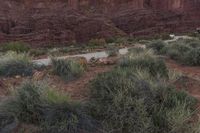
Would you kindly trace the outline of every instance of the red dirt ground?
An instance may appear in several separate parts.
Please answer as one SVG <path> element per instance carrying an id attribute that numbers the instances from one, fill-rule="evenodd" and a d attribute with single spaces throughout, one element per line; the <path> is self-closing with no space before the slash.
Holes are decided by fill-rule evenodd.
<path id="1" fill-rule="evenodd" d="M 167 66 L 171 69 L 173 69 L 179 72 L 181 72 L 184 76 L 180 78 L 180 79 L 175 82 L 176 87 L 179 89 L 183 89 L 187 91 L 192 95 L 198 99 L 200 100 L 200 67 L 185 66 L 177 63 L 175 61 L 167 59 L 166 62 Z"/>
<path id="2" fill-rule="evenodd" d="M 69 93 L 72 98 L 78 100 L 84 100 L 88 98 L 88 91 L 87 86 L 89 82 L 90 81 L 94 78 L 95 78 L 97 74 L 105 72 L 111 70 L 113 67 L 113 65 L 109 65 L 105 66 L 101 65 L 103 66 L 88 67 L 88 69 L 86 73 L 83 76 L 76 80 L 72 81 L 71 81 L 67 83 L 60 78 L 60 77 L 52 75 L 49 77 L 50 81 L 48 81 L 52 84 L 49 84 L 55 88 L 59 88 L 59 90 Z"/>

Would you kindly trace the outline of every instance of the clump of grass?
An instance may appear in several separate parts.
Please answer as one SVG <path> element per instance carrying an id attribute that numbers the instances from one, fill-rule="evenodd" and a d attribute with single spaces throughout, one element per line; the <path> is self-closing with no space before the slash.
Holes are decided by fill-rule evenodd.
<path id="1" fill-rule="evenodd" d="M 131 53 L 137 53 L 135 54 L 141 53 L 145 51 L 145 49 L 143 48 L 137 47 L 139 48 L 132 48 L 128 49 L 128 52 Z"/>
<path id="2" fill-rule="evenodd" d="M 7 52 L 6 54 L 1 56 L 0 63 L 0 75 L 3 76 L 11 76 L 18 75 L 27 76 L 32 75 L 33 69 L 33 63 L 32 65 L 30 57 L 26 54 L 18 54 L 15 52 Z"/>
<path id="3" fill-rule="evenodd" d="M 120 62 L 120 67 L 128 67 L 133 69 L 134 70 L 140 69 L 148 71 L 152 76 L 155 76 L 168 77 L 168 71 L 166 66 L 164 62 L 164 61 L 154 57 L 153 53 L 150 51 L 144 51 L 146 52 L 137 53 L 128 55 L 122 58 Z"/>
<path id="4" fill-rule="evenodd" d="M 14 51 L 19 53 L 20 52 L 28 52 L 30 49 L 29 45 L 25 43 L 21 42 L 10 42 L 8 43 L 7 43 L 2 46 L 2 50 L 5 51 Z"/>
<path id="5" fill-rule="evenodd" d="M 182 73 L 175 70 L 169 70 L 168 76 L 169 74 L 169 80 L 170 82 L 174 82 L 178 80 L 179 78 L 183 76 L 183 74 Z"/>
<path id="6" fill-rule="evenodd" d="M 26 81 L 28 82 L 23 83 L 11 97 L 4 101 L 0 105 L 0 112 L 8 115 L 13 117 L 21 122 L 27 123 L 34 124 L 40 128 L 42 133 L 48 132 L 55 133 L 74 133 L 74 132 L 78 133 L 87 132 L 93 133 L 96 129 L 96 122 L 92 120 L 92 118 L 88 116 L 84 110 L 83 106 L 77 102 L 71 100 L 68 95 L 62 94 L 52 90 L 46 85 L 42 82 Z"/>
<path id="7" fill-rule="evenodd" d="M 186 53 L 183 59 L 182 59 L 184 63 L 185 61 L 185 64 L 195 66 L 200 66 L 200 47 L 198 48 L 193 49 Z"/>
<path id="8" fill-rule="evenodd" d="M 52 58 L 52 62 L 53 70 L 57 75 L 61 76 L 64 80 L 68 81 L 78 78 L 83 74 L 85 70 L 84 66 L 77 61 L 72 59 L 60 59 Z"/>
<path id="9" fill-rule="evenodd" d="M 198 66 L 200 65 L 199 60 L 199 55 L 200 41 L 197 39 L 180 39 L 176 41 L 166 45 L 159 45 L 155 43 L 154 43 L 150 45 L 149 44 L 149 48 L 151 48 L 155 50 L 157 54 L 163 54 L 167 55 L 172 59 L 176 60 L 183 64 L 194 66 Z"/>
<path id="10" fill-rule="evenodd" d="M 101 38 L 102 39 L 91 39 L 89 42 L 89 46 L 95 47 L 96 46 L 104 46 L 106 43 L 105 39 Z"/>
<path id="11" fill-rule="evenodd" d="M 116 69 L 110 72 L 101 74 L 91 82 L 91 98 L 90 103 L 93 116 L 103 122 L 104 128 L 108 130 L 108 132 L 118 132 L 135 133 L 150 132 L 151 122 L 146 109 L 145 106 L 151 103 L 153 96 L 147 83 L 137 79 L 136 78 L 133 73 L 128 72 L 120 69 Z"/>
<path id="12" fill-rule="evenodd" d="M 189 123 L 192 118 L 192 117 L 194 114 L 194 110 L 196 103 L 197 105 L 197 100 L 194 98 L 188 95 L 186 92 L 182 91 L 178 91 L 172 86 L 171 86 L 163 84 L 157 86 L 157 92 L 156 90 L 157 96 L 158 104 L 152 114 L 152 119 L 155 126 L 156 132 L 162 132 L 167 133 L 171 132 L 180 133 L 189 133 L 191 129 L 190 130 L 191 123 Z"/>
<path id="13" fill-rule="evenodd" d="M 29 53 L 31 53 L 29 54 L 36 57 L 39 56 L 44 55 L 48 53 L 48 51 L 44 49 L 31 49 Z"/>
<path id="14" fill-rule="evenodd" d="M 148 46 L 148 48 L 152 48 L 157 54 L 162 54 L 163 50 L 163 49 L 165 46 L 166 45 L 164 41 L 160 40 L 158 40 L 151 42 Z"/>
<path id="15" fill-rule="evenodd" d="M 136 133 L 158 133 L 162 132 L 167 133 L 171 132 L 182 133 L 182 132 L 187 133 L 191 132 L 189 126 L 186 126 L 187 124 L 191 126 L 189 122 L 191 119 L 194 112 L 194 108 L 197 102 L 195 98 L 191 97 L 185 92 L 178 91 L 172 86 L 170 86 L 162 82 L 157 82 L 154 79 L 154 84 L 149 83 L 148 80 L 141 79 L 145 76 L 138 76 L 137 73 L 130 68 L 120 68 L 112 70 L 114 71 L 101 74 L 95 79 L 91 83 L 91 99 L 90 104 L 92 115 L 103 123 L 105 129 L 109 132 L 119 133 L 117 132 Z"/>

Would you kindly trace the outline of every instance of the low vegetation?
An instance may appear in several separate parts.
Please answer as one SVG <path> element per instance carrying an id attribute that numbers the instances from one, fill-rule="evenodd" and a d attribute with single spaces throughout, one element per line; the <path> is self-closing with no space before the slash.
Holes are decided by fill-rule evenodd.
<path id="1" fill-rule="evenodd" d="M 44 85 L 44 83 L 36 82 L 29 81 L 24 83 L 18 88 L 16 88 L 17 91 L 9 98 L 0 103 L 0 114 L 6 114 L 5 120 L 9 120 L 23 122 L 38 125 L 38 132 L 45 133 L 79 133 L 86 132 L 91 133 L 97 129 L 95 128 L 97 125 L 95 121 L 85 113 L 84 109 L 81 104 L 71 100 L 68 96 L 55 92 L 57 91 L 52 91 L 49 87 Z M 1 118 L 1 126 L 3 126 Z M 14 117 L 16 119 L 10 119 Z"/>
<path id="2" fill-rule="evenodd" d="M 171 70 L 168 70 L 163 60 L 153 53 L 168 55 L 172 58 L 181 62 L 187 63 L 190 65 L 199 65 L 199 45 L 198 41 L 184 40 L 180 40 L 174 43 L 166 44 L 160 40 L 151 43 L 147 47 L 154 50 L 148 50 L 141 48 L 133 48 L 129 50 L 128 54 L 121 57 L 117 65 L 112 70 L 100 74 L 91 81 L 88 86 L 89 92 L 87 101 L 83 103 L 78 101 L 72 100 L 68 94 L 57 91 L 57 88 L 51 88 L 46 82 L 27 80 L 18 87 L 14 88 L 14 92 L 0 102 L 0 131 L 9 132 L 16 128 L 18 124 L 22 123 L 34 125 L 37 129 L 37 133 L 200 133 L 199 119 L 194 119 L 197 115 L 197 100 L 184 91 L 178 90 L 171 84 L 175 81 L 182 75 Z M 15 52 L 9 52 L 0 58 L 0 75 L 4 76 L 21 75 L 31 75 L 34 68 L 28 55 Z M 85 60 L 74 58 L 63 59 L 52 57 L 52 69 L 54 73 L 62 78 L 66 81 L 70 81 L 79 78 L 86 70 Z M 118 55 L 118 50 L 115 51 L 114 46 L 108 48 L 109 57 Z"/>
<path id="3" fill-rule="evenodd" d="M 83 73 L 84 73 L 85 69 L 84 65 L 77 61 L 72 59 L 60 59 L 52 58 L 52 64 L 54 73 L 58 75 L 64 79 L 64 80 L 68 81 L 73 80 L 80 77 Z"/>
<path id="4" fill-rule="evenodd" d="M 29 45 L 25 43 L 21 42 L 11 42 L 3 44 L 1 48 L 3 52 L 4 51 L 12 51 L 20 53 L 21 52 L 28 52 L 30 49 Z"/>
<path id="5" fill-rule="evenodd" d="M 148 45 L 148 47 L 153 49 L 157 54 L 163 54 L 168 56 L 172 59 L 176 60 L 183 64 L 194 66 L 199 66 L 200 64 L 199 59 L 200 61 L 200 51 L 199 53 L 200 45 L 200 41 L 196 39 L 195 40 L 185 39 L 180 39 L 175 42 L 173 42 L 169 44 L 167 44 L 161 41 L 157 41 L 152 43 Z"/>
<path id="6" fill-rule="evenodd" d="M 119 48 L 118 48 L 114 45 L 111 44 L 107 46 L 107 48 L 106 53 L 107 53 L 109 57 L 118 56 L 119 54 Z"/>
<path id="7" fill-rule="evenodd" d="M 124 61 L 120 64 L 121 67 L 116 68 L 110 72 L 107 72 L 99 75 L 92 81 L 90 86 L 91 92 L 90 107 L 91 111 L 91 115 L 98 120 L 102 122 L 104 128 L 107 132 L 118 133 L 192 133 L 199 132 L 198 128 L 192 128 L 197 125 L 194 123 L 190 123 L 191 119 L 195 112 L 194 108 L 197 102 L 196 99 L 190 96 L 186 92 L 178 91 L 174 87 L 168 83 L 166 83 L 166 79 L 160 78 L 154 75 L 154 76 L 148 79 L 146 75 L 140 76 L 137 74 L 147 74 L 152 75 L 151 71 L 155 72 L 155 68 L 148 65 L 143 65 L 146 67 L 141 67 L 143 63 L 137 61 L 139 60 L 144 61 L 144 58 L 151 57 L 149 61 L 150 63 L 152 59 L 156 60 L 152 53 L 146 52 L 141 57 L 141 53 L 137 56 L 132 58 L 128 57 L 128 60 Z M 140 69 L 136 69 L 138 64 Z M 162 69 L 165 68 L 167 67 L 161 67 Z M 165 74 L 167 71 L 164 69 Z M 162 66 L 166 66 L 163 63 Z M 156 67 L 156 71 L 159 67 Z"/>
<path id="8" fill-rule="evenodd" d="M 18 54 L 15 52 L 7 52 L 6 54 L 1 56 L 0 59 L 0 75 L 3 76 L 12 76 L 16 75 L 27 76 L 32 75 L 33 69 L 34 68 L 30 58 L 27 54 Z"/>
<path id="9" fill-rule="evenodd" d="M 148 50 L 143 52 L 137 53 L 132 53 L 122 58 L 120 62 L 120 67 L 123 68 L 131 68 L 132 70 L 136 70 L 140 69 L 145 70 L 151 74 L 153 76 L 168 77 L 168 71 L 166 66 L 165 65 L 164 61 L 155 57 L 154 56 L 151 50 Z"/>

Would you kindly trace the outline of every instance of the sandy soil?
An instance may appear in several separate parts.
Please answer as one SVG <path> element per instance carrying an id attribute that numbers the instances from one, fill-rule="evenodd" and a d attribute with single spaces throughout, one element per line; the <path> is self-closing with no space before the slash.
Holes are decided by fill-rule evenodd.
<path id="1" fill-rule="evenodd" d="M 177 89 L 181 89 L 185 90 L 195 97 L 200 101 L 200 67 L 185 66 L 177 63 L 175 61 L 167 59 L 166 62 L 167 66 L 171 69 L 173 69 L 182 73 L 184 76 L 180 78 L 180 79 L 175 82 L 175 84 L 177 88 Z"/>

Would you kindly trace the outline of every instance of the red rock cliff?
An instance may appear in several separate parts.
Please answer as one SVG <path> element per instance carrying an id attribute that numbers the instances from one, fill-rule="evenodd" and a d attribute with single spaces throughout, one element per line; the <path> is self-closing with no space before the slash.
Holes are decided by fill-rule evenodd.
<path id="1" fill-rule="evenodd" d="M 155 33 L 170 32 L 180 32 L 193 30 L 200 25 L 200 0 L 0 0 L 0 42 L 19 40 L 33 44 L 33 46 L 49 44 L 49 43 L 64 44 L 75 40 L 81 42 L 89 40 L 92 38 L 101 38 L 103 37 L 108 38 L 114 36 L 122 36 L 127 34 L 134 35 L 146 35 Z"/>

